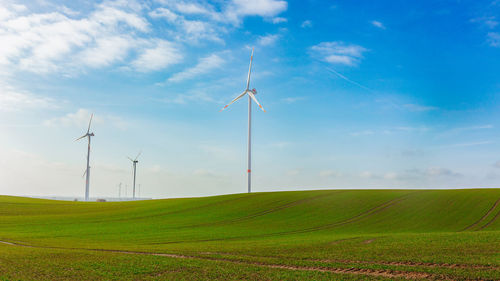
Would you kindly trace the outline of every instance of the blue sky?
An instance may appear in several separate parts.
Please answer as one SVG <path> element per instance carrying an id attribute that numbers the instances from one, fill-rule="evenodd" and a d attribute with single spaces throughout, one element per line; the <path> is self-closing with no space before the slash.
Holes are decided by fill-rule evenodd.
<path id="1" fill-rule="evenodd" d="M 138 181 L 141 185 L 141 196 L 160 198 L 245 192 L 246 188 L 246 100 L 239 101 L 220 114 L 219 109 L 244 89 L 251 47 L 256 47 L 251 87 L 258 90 L 258 98 L 268 112 L 253 111 L 253 179 L 255 191 L 337 188 L 436 188 L 497 187 L 500 180 L 499 129 L 500 1 L 285 1 L 281 0 L 181 1 L 158 0 L 144 1 L 10 1 L 0 0 L 0 194 L 83 196 L 86 143 L 73 141 L 84 133 L 90 114 L 95 113 L 92 153 L 91 196 L 117 196 L 119 181 L 131 187 L 131 163 L 125 158 L 143 151 L 138 167 Z"/>

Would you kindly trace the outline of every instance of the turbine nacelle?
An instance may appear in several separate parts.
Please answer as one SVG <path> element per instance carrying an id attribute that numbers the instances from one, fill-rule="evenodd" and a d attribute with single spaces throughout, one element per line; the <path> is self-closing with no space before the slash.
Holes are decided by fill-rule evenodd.
<path id="1" fill-rule="evenodd" d="M 225 109 L 230 105 L 240 99 L 245 95 L 248 94 L 249 97 L 265 112 L 266 112 L 264 108 L 262 106 L 258 101 L 255 96 L 257 94 L 257 90 L 254 88 L 251 90 L 249 89 L 251 73 L 251 70 L 253 58 L 253 53 L 254 49 L 252 47 L 252 51 L 248 75 L 246 88 L 243 92 L 220 110 L 221 112 Z"/>

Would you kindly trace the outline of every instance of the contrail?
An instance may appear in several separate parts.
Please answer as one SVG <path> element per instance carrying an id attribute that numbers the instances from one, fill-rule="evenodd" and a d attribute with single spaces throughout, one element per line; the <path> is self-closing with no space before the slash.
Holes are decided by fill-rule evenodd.
<path id="1" fill-rule="evenodd" d="M 355 85 L 371 92 L 373 92 L 373 90 L 352 80 L 336 71 L 333 69 L 329 67 L 326 67 L 327 70 L 333 73 L 339 77 L 350 83 L 354 84 Z"/>

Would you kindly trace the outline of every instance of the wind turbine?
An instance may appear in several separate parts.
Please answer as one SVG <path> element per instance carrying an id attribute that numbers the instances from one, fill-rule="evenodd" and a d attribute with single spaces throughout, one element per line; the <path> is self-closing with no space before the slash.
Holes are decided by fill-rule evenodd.
<path id="1" fill-rule="evenodd" d="M 255 88 L 251 90 L 249 89 L 252 63 L 253 59 L 253 54 L 254 50 L 252 47 L 252 51 L 250 61 L 248 74 L 246 88 L 240 95 L 233 99 L 230 103 L 223 107 L 220 111 L 222 111 L 230 105 L 243 97 L 243 96 L 248 95 L 248 152 L 247 150 L 248 156 L 247 170 L 248 186 L 248 193 L 252 192 L 251 191 L 251 111 L 252 99 L 265 113 L 266 111 L 258 101 L 255 96 L 257 92 Z"/>
<path id="2" fill-rule="evenodd" d="M 90 133 L 90 129 L 93 116 L 93 114 L 91 114 L 91 115 L 88 127 L 86 134 L 76 139 L 75 141 L 77 141 L 83 138 L 87 137 L 88 138 L 88 142 L 87 161 L 87 166 L 84 175 L 86 174 L 86 180 L 85 197 L 85 201 L 88 201 L 89 199 L 89 185 L 90 169 L 89 162 L 90 152 L 91 136 L 92 138 L 94 136 L 94 132 Z"/>
<path id="3" fill-rule="evenodd" d="M 129 157 L 127 157 L 131 162 L 132 160 L 133 166 L 133 199 L 135 199 L 135 193 L 136 177 L 136 165 L 138 162 L 138 158 L 142 152 L 139 152 L 135 159 L 133 159 Z"/>

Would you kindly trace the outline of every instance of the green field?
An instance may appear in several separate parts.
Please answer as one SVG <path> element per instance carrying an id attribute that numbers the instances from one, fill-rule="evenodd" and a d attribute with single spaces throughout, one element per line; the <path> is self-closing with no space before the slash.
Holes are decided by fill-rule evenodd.
<path id="1" fill-rule="evenodd" d="M 237 280 L 295 280 L 300 279 L 323 280 L 375 280 L 398 279 L 475 280 L 500 280 L 500 189 L 473 189 L 467 190 L 336 190 L 258 193 L 227 195 L 214 197 L 104 203 L 71 202 L 0 196 L 0 261 L 0 280 L 59 280 L 64 279 L 105 280 L 200 280 L 204 279 Z"/>

